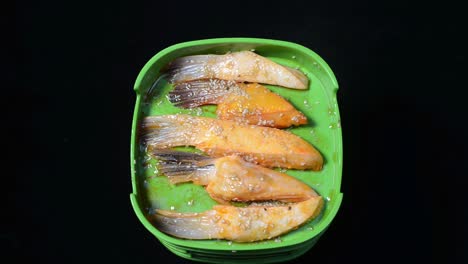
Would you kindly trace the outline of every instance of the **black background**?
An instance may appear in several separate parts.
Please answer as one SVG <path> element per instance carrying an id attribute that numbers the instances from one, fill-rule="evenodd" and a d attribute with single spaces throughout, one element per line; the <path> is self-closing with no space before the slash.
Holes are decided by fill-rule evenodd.
<path id="1" fill-rule="evenodd" d="M 467 59 L 463 8 L 447 3 L 440 5 L 399 3 L 395 2 L 301 3 L 286 1 L 279 3 L 217 3 L 206 5 L 196 2 L 186 4 L 176 1 L 121 2 L 84 4 L 65 1 L 53 3 L 16 3 L 15 10 L 3 18 L 11 19 L 14 38 L 4 37 L 3 61 L 8 67 L 4 71 L 2 130 L 7 132 L 2 144 L 7 155 L 2 175 L 7 181 L 2 184 L 5 206 L 0 235 L 2 256 L 10 262 L 82 263 L 92 261 L 123 263 L 148 263 L 153 262 L 188 263 L 169 252 L 140 224 L 131 207 L 129 197 L 131 190 L 129 160 L 130 129 L 135 97 L 132 88 L 137 75 L 145 63 L 161 49 L 183 41 L 220 37 L 253 37 L 279 39 L 299 43 L 317 52 L 332 68 L 341 87 L 338 94 L 344 139 L 343 204 L 334 221 L 315 247 L 293 262 L 340 263 L 352 261 L 386 263 L 406 261 L 417 262 L 436 260 L 449 263 L 466 263 L 466 212 L 464 204 L 462 176 L 466 176 L 466 128 L 463 116 L 466 67 Z"/>

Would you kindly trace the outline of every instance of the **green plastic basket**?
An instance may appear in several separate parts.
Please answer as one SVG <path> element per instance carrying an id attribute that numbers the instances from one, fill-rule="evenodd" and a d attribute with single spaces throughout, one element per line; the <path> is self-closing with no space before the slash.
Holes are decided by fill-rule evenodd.
<path id="1" fill-rule="evenodd" d="M 133 119 L 131 138 L 131 178 L 133 190 L 130 195 L 131 203 L 138 218 L 148 230 L 160 240 L 162 244 L 176 255 L 196 261 L 213 262 L 246 263 L 246 261 L 261 263 L 268 263 L 284 261 L 300 256 L 314 245 L 336 215 L 342 200 L 342 195 L 340 191 L 342 168 L 342 142 L 340 118 L 336 96 L 338 84 L 332 71 L 322 58 L 309 49 L 294 43 L 276 40 L 249 38 L 218 38 L 185 42 L 171 46 L 161 51 L 148 61 L 139 74 L 135 83 L 136 101 Z M 305 182 L 325 198 L 325 207 L 316 219 L 277 239 L 252 243 L 237 243 L 221 240 L 190 240 L 175 238 L 159 231 L 147 218 L 154 208 L 158 208 L 183 212 L 199 212 L 211 209 L 216 202 L 211 199 L 203 187 L 188 183 L 171 186 L 166 177 L 158 175 L 154 165 L 156 161 L 148 158 L 138 141 L 138 128 L 140 120 L 146 116 L 181 113 L 214 117 L 216 106 L 205 106 L 195 109 L 181 109 L 173 106 L 165 96 L 173 87 L 160 77 L 160 69 L 173 59 L 183 56 L 199 54 L 223 54 L 229 51 L 251 50 L 280 64 L 299 69 L 307 75 L 310 81 L 309 90 L 296 90 L 267 85 L 268 88 L 284 97 L 308 117 L 309 125 L 287 129 L 293 133 L 298 135 L 316 147 L 324 157 L 324 166 L 322 171 L 286 170 L 286 173 Z M 145 94 L 155 84 L 153 96 L 150 100 L 145 100 Z"/>

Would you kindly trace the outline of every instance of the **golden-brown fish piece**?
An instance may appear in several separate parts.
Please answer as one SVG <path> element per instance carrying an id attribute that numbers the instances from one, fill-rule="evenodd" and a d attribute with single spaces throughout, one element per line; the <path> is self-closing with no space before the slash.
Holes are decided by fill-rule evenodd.
<path id="1" fill-rule="evenodd" d="M 263 201 L 272 200 L 286 202 L 299 202 L 317 196 L 316 192 L 306 184 L 293 177 L 283 173 L 256 165 L 245 161 L 237 156 L 230 156 L 218 158 L 212 158 L 198 154 L 178 151 L 158 149 L 153 149 L 150 153 L 158 159 L 158 171 L 162 174 L 168 177 L 169 181 L 174 184 L 182 182 L 192 182 L 196 184 L 205 186 L 208 193 L 212 198 L 220 203 L 226 204 L 230 201 L 246 202 L 251 201 Z"/>
<path id="2" fill-rule="evenodd" d="M 229 80 L 241 82 L 252 82 L 269 84 L 298 89 L 308 89 L 308 79 L 303 73 L 298 70 L 283 66 L 253 52 L 249 51 L 241 51 L 239 52 L 234 52 L 223 55 L 216 55 L 212 54 L 206 55 L 196 55 L 177 58 L 168 65 L 165 70 L 169 77 L 169 82 L 176 83 L 204 79 L 216 79 Z"/>
<path id="3" fill-rule="evenodd" d="M 169 100 L 176 106 L 186 108 L 191 108 L 208 104 L 217 104 L 217 115 L 219 119 L 228 120 L 232 120 L 241 123 L 280 128 L 288 127 L 293 125 L 297 126 L 307 123 L 307 118 L 282 97 L 263 86 L 257 83 L 237 83 L 233 81 L 229 81 L 213 79 L 201 80 L 176 84 L 174 88 L 169 94 Z"/>
<path id="4" fill-rule="evenodd" d="M 142 140 L 151 147 L 158 148 L 169 148 L 179 146 L 194 146 L 213 157 L 221 157 L 229 155 L 238 155 L 248 161 L 267 167 L 279 167 L 297 169 L 304 169 L 321 170 L 323 165 L 323 159 L 320 153 L 311 145 L 299 137 L 287 131 L 274 128 L 240 124 L 232 121 L 178 114 L 146 117 L 142 122 Z"/>
<path id="5" fill-rule="evenodd" d="M 286 205 L 277 206 L 265 205 L 253 205 L 246 207 L 239 207 L 224 205 L 215 205 L 213 209 L 200 213 L 179 213 L 171 211 L 161 210 L 157 210 L 155 214 L 149 217 L 154 221 L 156 227 L 161 231 L 177 237 L 189 239 L 225 239 L 237 242 L 252 242 L 274 238 L 297 228 L 305 222 L 318 216 L 323 206 L 323 197 L 317 196 L 302 202 Z"/>

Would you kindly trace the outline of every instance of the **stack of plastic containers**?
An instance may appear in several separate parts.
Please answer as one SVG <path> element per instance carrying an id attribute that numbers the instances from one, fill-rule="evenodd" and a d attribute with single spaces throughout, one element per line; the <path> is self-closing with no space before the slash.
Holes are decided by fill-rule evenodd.
<path id="1" fill-rule="evenodd" d="M 283 41 L 251 38 L 220 38 L 194 41 L 176 44 L 161 51 L 148 61 L 138 76 L 134 88 L 137 96 L 133 120 L 131 143 L 131 178 L 133 190 L 130 196 L 132 205 L 138 218 L 148 230 L 169 250 L 180 257 L 208 263 L 270 263 L 286 261 L 297 257 L 308 251 L 324 233 L 339 209 L 342 199 L 340 190 L 342 167 L 342 143 L 340 118 L 336 96 L 338 85 L 331 68 L 316 53 L 298 44 Z M 180 109 L 171 105 L 166 96 L 172 86 L 161 77 L 161 69 L 169 62 L 178 57 L 199 54 L 221 54 L 243 50 L 250 50 L 281 64 L 298 69 L 306 74 L 310 81 L 309 90 L 295 90 L 266 85 L 273 91 L 281 95 L 307 116 L 309 124 L 288 129 L 291 132 L 301 137 L 316 147 L 324 157 L 325 162 L 322 171 L 283 170 L 284 172 L 301 180 L 317 191 L 324 199 L 325 205 L 321 213 L 317 218 L 282 236 L 269 240 L 250 243 L 239 243 L 223 240 L 190 240 L 173 237 L 158 230 L 151 217 L 155 209 L 172 210 L 178 212 L 200 212 L 211 209 L 216 202 L 211 199 L 203 187 L 188 183 L 173 185 L 169 183 L 166 177 L 159 175 L 155 165 L 157 161 L 149 157 L 139 141 L 139 125 L 142 118 L 147 116 L 179 113 L 215 117 L 215 106 L 206 106 L 196 109 Z M 149 99 L 146 94 L 152 86 L 153 90 Z"/>

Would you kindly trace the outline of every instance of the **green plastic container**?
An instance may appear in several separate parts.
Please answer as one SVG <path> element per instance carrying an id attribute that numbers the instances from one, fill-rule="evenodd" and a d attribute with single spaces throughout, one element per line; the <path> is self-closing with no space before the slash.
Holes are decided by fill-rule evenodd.
<path id="1" fill-rule="evenodd" d="M 342 195 L 340 191 L 342 168 L 342 142 L 340 118 L 336 96 L 338 84 L 332 71 L 322 58 L 309 49 L 294 43 L 276 40 L 249 38 L 219 38 L 186 42 L 171 46 L 161 51 L 148 61 L 139 74 L 135 83 L 136 101 L 133 119 L 131 138 L 131 178 L 133 191 L 130 195 L 131 203 L 138 218 L 148 230 L 159 239 L 161 243 L 176 255 L 193 260 L 214 263 L 270 263 L 290 260 L 303 254 L 315 244 L 334 218 L 342 202 Z M 182 113 L 214 117 L 216 106 L 205 106 L 192 110 L 175 108 L 165 96 L 173 87 L 160 77 L 160 69 L 169 62 L 178 57 L 198 54 L 225 54 L 229 51 L 251 50 L 280 64 L 299 69 L 307 75 L 310 81 L 309 90 L 296 90 L 267 85 L 268 88 L 284 97 L 308 117 L 309 125 L 287 129 L 313 144 L 322 154 L 325 161 L 323 170 L 318 172 L 311 171 L 285 170 L 286 173 L 303 181 L 316 190 L 325 200 L 325 206 L 320 216 L 299 228 L 277 239 L 252 243 L 237 243 L 221 240 L 189 240 L 176 238 L 159 231 L 147 218 L 154 208 L 158 208 L 183 212 L 200 212 L 211 209 L 216 202 L 211 199 L 203 187 L 188 183 L 180 184 L 176 186 L 170 184 L 165 177 L 158 174 L 154 165 L 156 161 L 148 157 L 138 142 L 138 130 L 139 122 L 144 116 Z M 155 84 L 153 98 L 145 99 L 145 93 Z"/>

